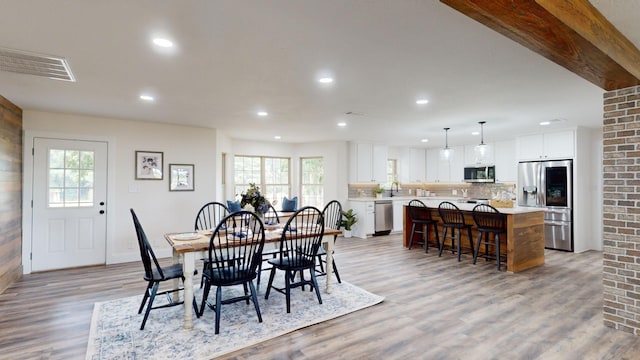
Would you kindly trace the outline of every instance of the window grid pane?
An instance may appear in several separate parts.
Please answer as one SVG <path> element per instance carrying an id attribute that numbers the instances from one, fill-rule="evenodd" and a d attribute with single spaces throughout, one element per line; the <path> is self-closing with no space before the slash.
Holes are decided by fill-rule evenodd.
<path id="1" fill-rule="evenodd" d="M 290 192 L 290 158 L 267 157 L 236 155 L 234 158 L 234 188 L 236 196 L 239 196 L 249 188 L 249 183 L 254 183 L 259 186 L 262 193 L 274 206 L 279 204 L 284 196 L 289 196 Z M 276 210 L 280 207 L 276 206 Z"/>
<path id="2" fill-rule="evenodd" d="M 300 165 L 301 173 L 301 203 L 311 206 L 322 208 L 324 203 L 324 197 L 323 192 L 324 188 L 323 183 L 324 174 L 323 169 L 323 158 L 320 157 L 316 158 L 301 158 L 301 167 Z"/>
<path id="3" fill-rule="evenodd" d="M 95 172 L 94 165 L 95 153 L 91 151 L 65 150 L 56 149 L 49 149 L 48 190 L 48 207 L 89 207 L 94 206 L 94 176 Z"/>

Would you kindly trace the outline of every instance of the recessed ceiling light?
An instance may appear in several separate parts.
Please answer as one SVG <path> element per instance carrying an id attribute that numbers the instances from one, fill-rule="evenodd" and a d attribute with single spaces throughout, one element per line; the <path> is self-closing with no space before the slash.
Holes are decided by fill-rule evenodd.
<path id="1" fill-rule="evenodd" d="M 480 132 L 476 131 L 474 131 L 470 134 L 476 136 L 480 134 Z"/>
<path id="2" fill-rule="evenodd" d="M 264 111 L 261 111 L 257 112 L 257 115 L 262 117 L 267 116 L 268 116 L 268 112 Z"/>
<path id="3" fill-rule="evenodd" d="M 173 42 L 167 39 L 161 38 L 154 38 L 153 41 L 153 43 L 161 47 L 168 48 L 173 47 Z"/>
<path id="4" fill-rule="evenodd" d="M 539 123 L 539 125 L 544 126 L 550 125 L 552 123 L 549 121 L 543 121 Z"/>
<path id="5" fill-rule="evenodd" d="M 347 126 L 346 122 L 339 122 L 338 121 L 337 126 L 341 127 L 345 127 Z"/>
<path id="6" fill-rule="evenodd" d="M 429 100 L 427 99 L 418 99 L 417 101 L 416 99 L 416 104 L 421 105 L 428 104 L 429 102 Z"/>
<path id="7" fill-rule="evenodd" d="M 420 141 L 424 143 L 428 142 L 429 140 L 425 138 L 420 140 Z"/>
<path id="8" fill-rule="evenodd" d="M 149 101 L 154 101 L 154 97 L 153 97 L 149 95 L 143 94 L 138 97 L 142 100 Z"/>
<path id="9" fill-rule="evenodd" d="M 280 140 L 281 138 L 281 136 L 277 135 L 273 137 L 275 138 L 273 139 Z"/>
<path id="10" fill-rule="evenodd" d="M 334 81 L 334 79 L 330 77 L 323 77 L 319 79 L 318 78 L 318 82 L 325 84 L 333 83 Z"/>

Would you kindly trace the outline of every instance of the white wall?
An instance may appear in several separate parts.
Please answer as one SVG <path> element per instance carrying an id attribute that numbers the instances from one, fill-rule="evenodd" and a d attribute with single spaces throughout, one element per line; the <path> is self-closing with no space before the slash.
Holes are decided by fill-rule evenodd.
<path id="1" fill-rule="evenodd" d="M 135 210 L 158 256 L 171 256 L 170 248 L 163 237 L 163 233 L 192 230 L 195 216 L 199 208 L 208 201 L 222 201 L 233 198 L 233 158 L 235 154 L 291 157 L 292 161 L 292 195 L 299 192 L 299 157 L 322 156 L 325 161 L 325 201 L 337 199 L 343 203 L 347 202 L 348 163 L 347 142 L 325 142 L 297 144 L 235 140 L 213 129 L 163 124 L 71 114 L 25 110 L 23 114 L 23 127 L 25 131 L 25 167 L 32 167 L 30 147 L 34 136 L 52 136 L 63 138 L 107 141 L 109 145 L 109 164 L 107 208 L 107 264 L 139 260 L 139 251 L 129 209 Z M 164 177 L 163 181 L 135 180 L 134 167 L 135 150 L 160 151 L 164 153 Z M 170 163 L 194 164 L 195 192 L 169 192 L 167 169 Z M 30 249 L 31 243 L 30 234 L 31 212 L 26 206 L 23 215 L 24 240 L 23 249 Z M 31 200 L 30 171 L 25 169 L 23 200 L 27 203 Z M 227 155 L 226 169 L 222 171 L 222 153 Z M 31 272 L 29 263 L 24 272 Z M 223 172 L 226 176 L 224 183 L 222 177 Z"/>
<path id="2" fill-rule="evenodd" d="M 170 248 L 163 237 L 163 233 L 192 230 L 196 213 L 203 204 L 219 198 L 220 179 L 216 179 L 219 155 L 216 148 L 216 130 L 211 129 L 124 120 L 69 114 L 33 111 L 26 110 L 23 114 L 23 127 L 25 131 L 25 167 L 33 163 L 29 160 L 33 136 L 54 134 L 73 139 L 106 140 L 109 144 L 109 167 L 107 213 L 108 217 L 107 242 L 107 263 L 114 263 L 139 260 L 139 251 L 129 208 L 135 210 L 158 256 L 170 256 Z M 164 153 L 164 177 L 163 181 L 135 180 L 134 167 L 135 150 L 160 151 Z M 169 163 L 195 164 L 194 178 L 195 192 L 170 192 L 167 172 Z M 24 219 L 25 229 L 24 246 L 30 248 L 30 209 L 25 207 Z M 24 198 L 26 204 L 30 199 L 30 187 L 27 175 L 31 171 L 25 171 Z"/>

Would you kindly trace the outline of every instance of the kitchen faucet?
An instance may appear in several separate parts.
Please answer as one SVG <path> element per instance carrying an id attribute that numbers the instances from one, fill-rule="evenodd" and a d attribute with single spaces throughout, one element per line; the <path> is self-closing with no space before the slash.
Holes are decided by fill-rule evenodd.
<path id="1" fill-rule="evenodd" d="M 390 188 L 390 197 L 393 197 L 393 187 L 395 184 L 396 188 L 396 195 L 399 191 L 399 187 L 398 182 L 393 182 Z"/>

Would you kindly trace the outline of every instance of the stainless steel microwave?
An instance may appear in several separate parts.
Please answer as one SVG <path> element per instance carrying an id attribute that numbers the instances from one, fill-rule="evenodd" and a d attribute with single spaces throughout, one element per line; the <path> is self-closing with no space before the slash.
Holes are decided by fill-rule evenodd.
<path id="1" fill-rule="evenodd" d="M 477 166 L 475 167 L 464 167 L 464 182 L 474 182 L 495 183 L 495 166 Z"/>

